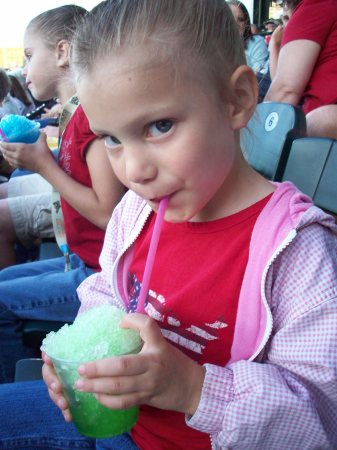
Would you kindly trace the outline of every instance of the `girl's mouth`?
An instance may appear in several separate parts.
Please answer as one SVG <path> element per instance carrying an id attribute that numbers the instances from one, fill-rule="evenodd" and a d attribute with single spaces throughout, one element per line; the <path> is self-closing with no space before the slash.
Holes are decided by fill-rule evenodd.
<path id="1" fill-rule="evenodd" d="M 158 208 L 160 203 L 163 199 L 168 197 L 168 198 L 172 197 L 168 195 L 166 196 L 157 197 L 155 198 L 149 199 L 149 203 L 150 203 Z"/>
<path id="2" fill-rule="evenodd" d="M 161 199 L 159 196 L 158 198 L 154 198 L 149 200 L 150 203 L 154 205 L 158 206 L 161 200 Z"/>

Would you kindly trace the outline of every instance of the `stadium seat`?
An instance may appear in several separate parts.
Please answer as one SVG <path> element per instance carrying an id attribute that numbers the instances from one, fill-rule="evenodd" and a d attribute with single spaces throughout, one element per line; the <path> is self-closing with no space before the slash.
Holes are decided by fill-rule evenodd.
<path id="1" fill-rule="evenodd" d="M 36 358 L 29 358 L 25 359 L 17 360 L 15 371 L 15 382 L 30 381 L 38 380 L 42 378 L 42 367 L 43 363 L 42 359 Z"/>
<path id="2" fill-rule="evenodd" d="M 22 338 L 23 342 L 26 346 L 31 347 L 36 349 L 40 349 L 40 347 L 45 336 L 51 331 L 56 331 L 66 323 L 62 321 L 33 320 L 27 320 L 24 324 L 22 332 Z"/>
<path id="3" fill-rule="evenodd" d="M 282 179 L 293 182 L 300 190 L 311 197 L 316 205 L 325 210 L 335 215 L 337 214 L 337 184 L 336 179 L 337 157 L 337 141 L 328 138 L 310 137 L 303 137 L 305 138 L 295 139 L 292 143 L 288 161 Z"/>
<path id="4" fill-rule="evenodd" d="M 256 112 L 245 129 L 241 131 L 241 146 L 244 156 L 250 165 L 269 180 L 277 181 L 281 181 L 288 157 L 292 141 L 296 138 L 305 136 L 306 132 L 306 120 L 303 111 L 299 108 L 286 103 L 268 102 L 264 102 L 257 105 Z"/>
<path id="5" fill-rule="evenodd" d="M 58 246 L 57 241 L 53 238 L 49 238 L 51 239 L 44 238 L 39 246 L 38 253 L 38 260 L 42 260 L 49 259 L 62 256 L 62 253 Z"/>

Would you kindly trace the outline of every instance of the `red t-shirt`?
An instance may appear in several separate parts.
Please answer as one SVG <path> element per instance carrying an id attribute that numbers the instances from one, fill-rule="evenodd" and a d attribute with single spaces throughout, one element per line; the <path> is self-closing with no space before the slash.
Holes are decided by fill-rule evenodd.
<path id="1" fill-rule="evenodd" d="M 305 113 L 324 105 L 337 103 L 337 4 L 336 0 L 303 0 L 295 10 L 284 32 L 282 40 L 282 46 L 292 41 L 302 39 L 313 41 L 317 43 L 321 46 L 321 51 L 315 64 L 312 74 L 304 92 L 303 99 L 303 109 Z"/>
<path id="2" fill-rule="evenodd" d="M 177 224 L 164 222 L 160 238 L 150 283 L 150 287 L 146 312 L 157 321 L 164 336 L 180 350 L 200 364 L 209 363 L 225 366 L 230 358 L 239 294 L 247 262 L 252 229 L 258 216 L 270 197 L 270 196 L 244 210 L 228 217 L 209 222 L 192 222 Z M 211 443 L 209 435 L 190 428 L 185 423 L 185 415 L 180 413 L 142 406 L 138 422 L 132 431 L 132 437 L 139 448 L 151 450 L 156 449 L 211 449 Z M 130 310 L 136 309 L 146 259 L 155 218 L 155 213 L 135 243 L 135 252 L 129 275 Z"/>
<path id="3" fill-rule="evenodd" d="M 86 151 L 89 145 L 96 137 L 90 129 L 88 121 L 80 104 L 69 121 L 63 134 L 59 156 L 59 165 L 68 175 L 78 182 L 87 187 L 92 187 L 91 179 L 88 167 L 86 161 Z M 77 254 L 86 265 L 96 270 L 100 270 L 98 259 L 102 248 L 104 237 L 104 231 L 82 216 L 68 203 L 61 196 L 61 203 L 64 220 L 65 230 L 69 247 L 71 251 Z"/>

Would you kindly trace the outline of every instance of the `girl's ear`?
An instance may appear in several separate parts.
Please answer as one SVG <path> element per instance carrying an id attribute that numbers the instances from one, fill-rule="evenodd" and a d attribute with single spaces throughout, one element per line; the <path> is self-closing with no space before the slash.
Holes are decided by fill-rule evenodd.
<path id="1" fill-rule="evenodd" d="M 56 48 L 57 63 L 59 67 L 63 68 L 69 66 L 70 52 L 70 45 L 68 41 L 66 40 L 60 40 L 57 45 Z"/>
<path id="2" fill-rule="evenodd" d="M 246 65 L 241 65 L 232 74 L 229 81 L 230 85 L 230 117 L 233 130 L 238 130 L 245 127 L 255 111 L 258 97 L 258 86 L 255 73 Z"/>

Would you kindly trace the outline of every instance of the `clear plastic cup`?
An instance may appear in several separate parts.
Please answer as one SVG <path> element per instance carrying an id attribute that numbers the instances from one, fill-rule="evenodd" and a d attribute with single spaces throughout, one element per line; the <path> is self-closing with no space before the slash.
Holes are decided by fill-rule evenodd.
<path id="1" fill-rule="evenodd" d="M 80 433 L 87 436 L 97 438 L 105 438 L 121 434 L 130 430 L 136 423 L 138 416 L 138 408 L 134 407 L 126 410 L 112 410 L 101 405 L 96 399 L 92 393 L 84 393 L 75 389 L 75 381 L 79 378 L 78 367 L 83 363 L 113 356 L 118 356 L 137 353 L 141 350 L 142 342 L 139 333 L 134 330 L 120 328 L 119 324 L 126 312 L 111 305 L 101 305 L 80 314 L 71 325 L 66 324 L 57 331 L 49 333 L 43 341 L 41 348 L 52 360 L 54 367 L 62 385 L 64 394 L 68 401 L 73 420 Z"/>
<path id="2" fill-rule="evenodd" d="M 139 408 L 135 407 L 123 410 L 113 410 L 106 407 L 98 402 L 92 393 L 80 392 L 74 388 L 74 383 L 80 376 L 77 369 L 83 363 L 76 361 L 68 361 L 55 358 L 51 358 L 56 372 L 61 382 L 64 394 L 68 402 L 74 423 L 80 433 L 86 436 L 94 438 L 107 438 L 127 432 L 137 423 Z M 142 347 L 138 347 L 133 351 L 129 352 L 130 354 L 139 352 Z"/>

